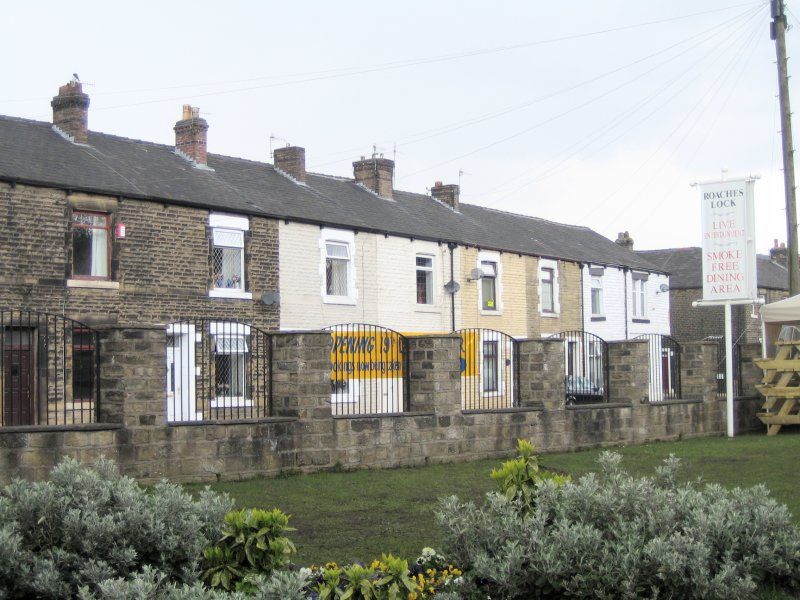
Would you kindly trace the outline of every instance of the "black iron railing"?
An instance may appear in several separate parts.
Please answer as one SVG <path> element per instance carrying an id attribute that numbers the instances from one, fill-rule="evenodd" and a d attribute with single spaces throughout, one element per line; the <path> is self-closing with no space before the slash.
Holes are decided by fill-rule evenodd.
<path id="1" fill-rule="evenodd" d="M 456 331 L 461 337 L 461 366 L 462 410 L 486 410 L 508 408 L 518 405 L 519 378 L 518 371 L 518 344 L 514 338 L 502 332 L 484 328 L 469 328 Z"/>
<path id="2" fill-rule="evenodd" d="M 714 341 L 717 345 L 717 363 L 716 378 L 717 382 L 716 395 L 717 399 L 725 399 L 727 396 L 726 381 L 727 383 L 726 368 L 726 356 L 725 337 L 720 335 L 708 336 L 702 341 Z M 742 388 L 742 381 L 741 348 L 739 343 L 734 343 L 732 347 L 733 369 L 733 387 L 734 397 L 740 397 Z"/>
<path id="3" fill-rule="evenodd" d="M 27 310 L 3 309 L 0 313 L 0 330 L 3 336 L 0 348 L 0 376 L 2 380 L 2 409 L 0 413 L 0 426 L 35 425 L 67 425 L 96 422 L 97 411 L 98 383 L 98 334 L 87 325 L 62 316 Z"/>
<path id="4" fill-rule="evenodd" d="M 167 421 L 172 422 L 186 422 L 190 421 L 252 419 L 270 416 L 272 407 L 272 362 L 273 338 L 271 334 L 240 321 L 208 318 L 195 318 L 171 323 L 167 329 L 166 370 L 166 391 Z"/>
<path id="5" fill-rule="evenodd" d="M 331 406 L 333 415 L 352 415 L 402 412 L 408 410 L 408 346 L 406 338 L 396 331 L 376 325 L 360 323 L 348 323 L 327 327 L 332 337 Z"/>
<path id="6" fill-rule="evenodd" d="M 658 334 L 642 334 L 633 339 L 648 340 L 649 392 L 648 397 L 650 402 L 661 402 L 667 400 L 681 399 L 681 348 L 679 343 L 670 336 Z"/>
<path id="7" fill-rule="evenodd" d="M 583 404 L 607 402 L 609 398 L 608 343 L 600 337 L 591 333 L 580 330 L 563 331 L 550 337 L 564 340 L 565 364 L 565 395 L 567 404 Z"/>

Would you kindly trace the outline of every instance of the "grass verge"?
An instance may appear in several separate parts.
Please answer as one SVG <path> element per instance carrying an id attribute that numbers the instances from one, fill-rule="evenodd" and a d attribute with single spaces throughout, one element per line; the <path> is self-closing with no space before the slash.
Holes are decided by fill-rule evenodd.
<path id="1" fill-rule="evenodd" d="M 440 534 L 432 514 L 438 497 L 453 494 L 478 501 L 493 485 L 488 473 L 500 463 L 499 459 L 472 462 L 378 471 L 334 472 L 213 484 L 211 489 L 229 493 L 240 507 L 278 507 L 291 515 L 291 524 L 298 530 L 291 535 L 298 547 L 297 564 L 318 564 L 330 561 L 345 563 L 355 560 L 369 561 L 384 552 L 414 559 L 423 546 L 439 546 Z M 647 475 L 671 453 L 681 458 L 683 463 L 682 478 L 745 487 L 764 482 L 779 501 L 787 504 L 797 522 L 800 515 L 800 479 L 797 475 L 797 457 L 800 450 L 800 436 L 787 432 L 775 437 L 755 435 L 735 438 L 703 438 L 616 448 L 623 456 L 623 466 L 633 474 Z M 602 449 L 569 453 L 550 454 L 540 457 L 544 466 L 577 476 L 596 469 L 596 459 Z M 785 598 L 767 593 L 762 598 Z M 203 486 L 186 486 L 191 490 L 199 490 Z"/>

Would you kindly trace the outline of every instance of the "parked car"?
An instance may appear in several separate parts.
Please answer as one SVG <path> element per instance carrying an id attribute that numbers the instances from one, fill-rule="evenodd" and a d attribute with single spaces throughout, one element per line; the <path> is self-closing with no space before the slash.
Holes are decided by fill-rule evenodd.
<path id="1" fill-rule="evenodd" d="M 579 403 L 599 403 L 604 401 L 604 392 L 602 387 L 596 384 L 588 378 L 583 376 L 570 375 L 566 377 L 566 400 L 568 405 Z"/>

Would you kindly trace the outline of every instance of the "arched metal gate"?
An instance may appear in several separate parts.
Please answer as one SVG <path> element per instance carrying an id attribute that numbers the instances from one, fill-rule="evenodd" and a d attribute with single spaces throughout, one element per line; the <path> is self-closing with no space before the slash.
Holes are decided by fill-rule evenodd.
<path id="1" fill-rule="evenodd" d="M 461 360 L 462 406 L 464 410 L 508 408 L 518 405 L 518 379 L 517 341 L 509 335 L 499 331 L 483 328 L 471 328 L 455 331 L 461 338 Z"/>
<path id="2" fill-rule="evenodd" d="M 608 343 L 598 336 L 582 330 L 563 331 L 550 337 L 564 339 L 565 361 L 565 394 L 567 404 L 581 404 L 608 402 L 609 381 L 608 370 Z"/>
<path id="3" fill-rule="evenodd" d="M 98 354 L 98 334 L 88 326 L 63 316 L 28 310 L 2 309 L 0 313 L 0 330 L 3 334 L 0 349 L 0 426 L 39 425 L 68 425 L 94 422 L 97 416 Z"/>
<path id="4" fill-rule="evenodd" d="M 408 409 L 408 346 L 406 338 L 398 332 L 381 326 L 361 323 L 347 323 L 324 328 L 332 333 L 331 407 L 334 415 L 368 414 L 402 412 Z"/>
<path id="5" fill-rule="evenodd" d="M 680 399 L 681 395 L 681 348 L 679 343 L 671 336 L 659 334 L 644 334 L 633 338 L 639 340 L 647 340 L 649 345 L 649 401 L 653 402 Z"/>

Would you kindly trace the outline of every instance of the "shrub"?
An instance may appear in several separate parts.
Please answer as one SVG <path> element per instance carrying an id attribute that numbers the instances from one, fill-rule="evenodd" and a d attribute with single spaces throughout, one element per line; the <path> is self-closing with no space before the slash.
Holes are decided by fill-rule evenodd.
<path id="1" fill-rule="evenodd" d="M 101 459 L 94 468 L 83 467 L 74 459 L 66 459 L 54 468 L 48 481 L 38 482 L 16 480 L 0 491 L 0 598 L 58 598 L 73 597 L 81 586 L 94 590 L 100 581 L 127 576 L 150 565 L 171 581 L 192 583 L 197 577 L 198 559 L 203 548 L 219 535 L 222 517 L 232 507 L 229 498 L 206 491 L 196 501 L 178 486 L 163 482 L 147 489 L 140 487 L 133 479 L 120 475 L 111 461 Z"/>
<path id="2" fill-rule="evenodd" d="M 248 577 L 255 575 L 269 576 L 276 570 L 281 569 L 288 565 L 292 554 L 296 551 L 294 545 L 284 533 L 294 530 L 288 526 L 288 516 L 277 508 L 271 511 L 256 509 L 248 509 L 230 512 L 225 516 L 222 530 L 223 534 L 216 545 L 205 549 L 203 556 L 203 565 L 202 580 L 212 588 L 221 588 L 226 590 L 237 589 L 251 592 L 254 588 Z"/>
<path id="3" fill-rule="evenodd" d="M 514 459 L 504 462 L 501 467 L 492 471 L 490 476 L 497 482 L 500 493 L 504 494 L 509 500 L 516 500 L 520 502 L 528 509 L 532 508 L 535 496 L 535 491 L 538 484 L 545 480 L 552 481 L 559 485 L 571 480 L 569 476 L 560 475 L 540 470 L 537 457 L 534 452 L 534 446 L 527 440 L 519 439 L 517 447 L 518 456 Z"/>
<path id="4" fill-rule="evenodd" d="M 227 592 L 220 590 L 209 590 L 199 583 L 178 585 L 168 581 L 163 574 L 146 567 L 141 573 L 137 573 L 129 579 L 114 579 L 100 582 L 94 594 L 85 588 L 81 590 L 80 600 L 305 600 L 307 596 L 304 590 L 309 581 L 307 573 L 291 571 L 277 571 L 269 578 L 255 576 L 250 579 L 254 589 L 247 595 L 237 592 Z"/>
<path id="5" fill-rule="evenodd" d="M 764 486 L 729 490 L 716 485 L 677 484 L 678 459 L 670 457 L 653 477 L 633 478 L 620 468 L 620 455 L 606 452 L 600 458 L 601 472 L 561 484 L 545 479 L 531 488 L 530 502 L 518 496 L 490 493 L 483 508 L 453 497 L 442 500 L 436 515 L 445 532 L 445 547 L 451 558 L 464 569 L 467 580 L 462 595 L 469 598 L 471 593 L 510 599 L 572 597 L 613 598 L 649 598 L 662 597 L 735 599 L 750 597 L 758 587 L 768 583 L 795 590 L 800 584 L 800 532 L 791 522 L 787 509 L 773 500 Z"/>

